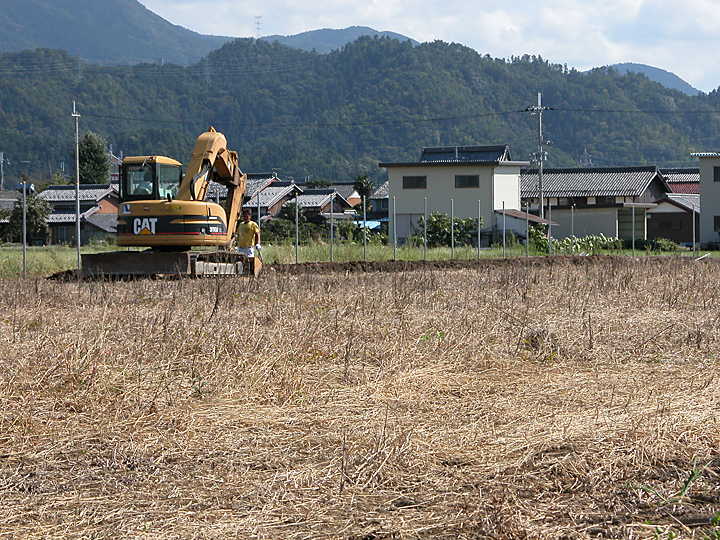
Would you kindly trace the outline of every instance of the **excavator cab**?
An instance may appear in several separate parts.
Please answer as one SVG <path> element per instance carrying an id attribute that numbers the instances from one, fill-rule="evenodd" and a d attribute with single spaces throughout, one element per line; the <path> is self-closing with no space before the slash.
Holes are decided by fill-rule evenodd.
<path id="1" fill-rule="evenodd" d="M 172 201 L 177 195 L 182 177 L 182 167 L 180 163 L 170 158 L 159 156 L 142 156 L 126 158 L 122 163 L 120 173 L 120 202 L 143 200 L 165 200 Z"/>

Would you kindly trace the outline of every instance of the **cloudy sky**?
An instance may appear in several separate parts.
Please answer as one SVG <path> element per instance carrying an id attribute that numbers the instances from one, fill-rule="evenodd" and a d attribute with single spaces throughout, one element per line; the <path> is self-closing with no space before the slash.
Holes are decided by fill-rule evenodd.
<path id="1" fill-rule="evenodd" d="M 543 0 L 505 0 L 325 0 L 317 3 L 297 0 L 139 0 L 149 9 L 169 21 L 200 33 L 242 37 L 277 34 L 290 35 L 322 28 L 343 28 L 356 25 L 397 32 L 422 42 L 436 40 L 461 43 L 492 57 L 504 58 L 526 54 L 539 55 L 553 63 L 562 64 L 582 70 L 615 63 L 632 62 L 645 64 L 671 71 L 698 89 L 708 92 L 720 87 L 720 0 Z"/>

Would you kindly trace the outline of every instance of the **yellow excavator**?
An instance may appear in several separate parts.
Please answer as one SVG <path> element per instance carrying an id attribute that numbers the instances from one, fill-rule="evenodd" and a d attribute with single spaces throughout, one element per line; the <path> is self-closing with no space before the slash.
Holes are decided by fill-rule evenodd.
<path id="1" fill-rule="evenodd" d="M 260 258 L 249 259 L 232 248 L 248 177 L 239 169 L 237 153 L 228 149 L 225 136 L 211 127 L 198 137 L 187 170 L 183 176 L 181 163 L 165 156 L 137 156 L 125 158 L 120 167 L 119 191 L 120 199 L 117 220 L 117 245 L 130 248 L 147 247 L 142 251 L 132 250 L 82 255 L 81 270 L 84 276 L 128 276 L 187 275 L 196 276 L 241 274 L 258 275 L 262 266 Z M 224 206 L 205 200 L 211 180 L 228 187 Z"/>

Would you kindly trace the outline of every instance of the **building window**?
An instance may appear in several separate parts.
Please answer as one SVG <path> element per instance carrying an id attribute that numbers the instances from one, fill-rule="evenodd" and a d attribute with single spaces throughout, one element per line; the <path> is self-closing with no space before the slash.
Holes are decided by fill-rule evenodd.
<path id="1" fill-rule="evenodd" d="M 657 221 L 657 229 L 664 230 L 677 230 L 681 228 L 681 224 L 679 219 L 666 219 Z"/>
<path id="2" fill-rule="evenodd" d="M 716 166 L 714 167 L 713 168 L 713 181 L 716 182 L 720 182 L 720 167 Z"/>
<path id="3" fill-rule="evenodd" d="M 714 216 L 713 221 L 713 230 L 716 232 L 720 232 L 720 216 Z"/>
<path id="4" fill-rule="evenodd" d="M 455 175 L 455 188 L 479 188 L 479 175 Z"/>
<path id="5" fill-rule="evenodd" d="M 426 176 L 403 176 L 403 189 L 426 189 L 427 185 L 427 181 Z"/>

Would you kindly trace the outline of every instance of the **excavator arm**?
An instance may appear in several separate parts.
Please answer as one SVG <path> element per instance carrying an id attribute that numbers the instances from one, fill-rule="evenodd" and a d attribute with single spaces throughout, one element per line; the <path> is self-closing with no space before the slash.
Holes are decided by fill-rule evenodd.
<path id="1" fill-rule="evenodd" d="M 231 247 L 242 207 L 242 203 L 246 188 L 246 175 L 239 169 L 237 152 L 228 150 L 225 136 L 211 127 L 207 131 L 199 136 L 194 147 L 189 165 L 179 189 L 176 199 L 181 200 L 205 201 L 208 187 L 211 180 L 227 187 L 227 195 L 224 207 L 227 220 L 227 242 L 226 247 Z"/>

